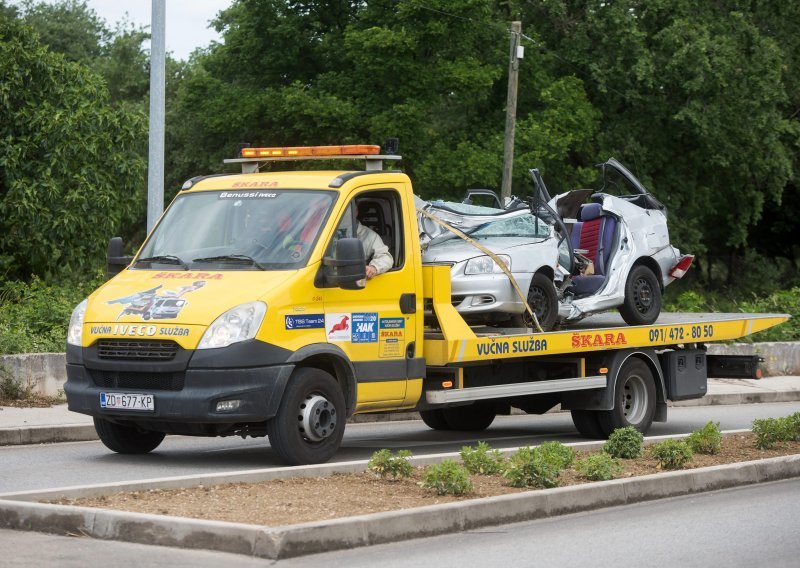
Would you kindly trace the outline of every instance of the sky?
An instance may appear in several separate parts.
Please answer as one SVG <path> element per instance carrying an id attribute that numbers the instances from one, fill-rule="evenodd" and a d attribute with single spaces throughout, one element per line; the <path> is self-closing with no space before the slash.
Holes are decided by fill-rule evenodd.
<path id="1" fill-rule="evenodd" d="M 208 27 L 210 22 L 218 12 L 228 7 L 233 0 L 166 0 L 166 50 L 171 53 L 174 59 L 185 60 L 196 47 L 206 47 L 212 41 L 220 39 L 216 32 Z M 98 16 L 106 21 L 110 29 L 114 28 L 116 23 L 124 18 L 127 12 L 128 19 L 135 24 L 149 27 L 151 19 L 152 0 L 87 0 L 87 4 Z"/>

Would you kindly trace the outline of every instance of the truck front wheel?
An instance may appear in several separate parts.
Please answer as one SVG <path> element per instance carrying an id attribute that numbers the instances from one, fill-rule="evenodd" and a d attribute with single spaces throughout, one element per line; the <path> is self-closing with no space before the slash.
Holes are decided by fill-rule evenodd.
<path id="1" fill-rule="evenodd" d="M 106 447 L 115 452 L 123 454 L 145 454 L 158 447 L 165 437 L 164 433 L 139 429 L 135 426 L 127 426 L 108 421 L 100 418 L 94 418 L 94 426 L 99 438 Z"/>
<path id="2" fill-rule="evenodd" d="M 335 379 L 327 372 L 313 368 L 298 368 L 290 377 L 276 416 L 267 423 L 267 431 L 271 446 L 284 462 L 290 465 L 301 465 L 326 462 L 335 454 L 339 447 L 343 436 L 346 418 L 345 403 L 342 391 Z"/>
<path id="3" fill-rule="evenodd" d="M 653 421 L 656 407 L 656 395 L 654 377 L 649 367 L 642 359 L 635 357 L 631 357 L 620 367 L 615 380 L 614 405 L 612 409 L 607 411 L 598 411 L 597 417 L 604 434 L 608 436 L 616 429 L 631 426 L 642 433 L 646 433 Z"/>

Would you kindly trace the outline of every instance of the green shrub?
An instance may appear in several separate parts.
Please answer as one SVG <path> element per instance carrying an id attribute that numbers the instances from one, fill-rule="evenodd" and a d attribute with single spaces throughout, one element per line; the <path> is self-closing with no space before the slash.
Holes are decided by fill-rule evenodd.
<path id="1" fill-rule="evenodd" d="M 67 327 L 74 307 L 102 282 L 101 278 L 97 274 L 94 279 L 87 278 L 86 282 L 81 283 L 67 282 L 50 285 L 35 277 L 28 283 L 13 281 L 0 283 L 0 354 L 35 352 L 63 352 L 65 348 Z"/>
<path id="2" fill-rule="evenodd" d="M 673 439 L 654 444 L 650 448 L 650 452 L 653 458 L 657 460 L 660 466 L 665 469 L 680 469 L 692 458 L 693 452 L 685 440 L 675 440 Z"/>
<path id="3" fill-rule="evenodd" d="M 693 452 L 703 454 L 716 454 L 720 451 L 722 438 L 718 423 L 708 422 L 704 427 L 691 433 L 686 440 Z"/>
<path id="4" fill-rule="evenodd" d="M 524 447 L 519 449 L 510 459 L 503 475 L 510 480 L 510 484 L 515 487 L 536 487 L 549 488 L 558 486 L 560 482 L 559 476 L 562 470 L 563 457 L 556 452 L 541 451 L 537 448 Z"/>
<path id="5" fill-rule="evenodd" d="M 16 380 L 4 367 L 0 367 L 0 400 L 10 401 L 17 400 L 27 400 L 33 397 L 33 385 L 28 382 L 24 383 Z"/>
<path id="6" fill-rule="evenodd" d="M 602 451 L 615 458 L 624 459 L 631 459 L 639 457 L 642 452 L 642 447 L 644 435 L 631 426 L 614 430 L 606 442 L 603 446 Z"/>
<path id="7" fill-rule="evenodd" d="M 484 474 L 488 475 L 500 473 L 505 468 L 505 461 L 500 451 L 495 449 L 493 451 L 486 442 L 480 441 L 475 448 L 468 446 L 461 447 L 460 455 L 464 465 L 468 472 L 475 474 Z"/>
<path id="8" fill-rule="evenodd" d="M 383 449 L 374 453 L 368 463 L 368 469 L 384 479 L 390 477 L 394 479 L 411 477 L 413 470 L 413 466 L 408 461 L 412 454 L 409 450 L 399 450 L 395 456 L 389 449 Z"/>
<path id="9" fill-rule="evenodd" d="M 780 418 L 754 419 L 752 428 L 753 432 L 756 436 L 756 447 L 759 449 L 770 449 L 779 442 L 792 441 L 797 437 L 797 424 L 800 420 L 793 415 L 789 417 Z"/>
<path id="10" fill-rule="evenodd" d="M 471 492 L 473 488 L 466 468 L 452 460 L 446 459 L 440 463 L 429 466 L 425 469 L 424 477 L 420 485 L 425 488 L 430 488 L 435 490 L 438 496 L 447 494 L 456 495 L 460 495 Z"/>
<path id="11" fill-rule="evenodd" d="M 540 444 L 537 448 L 537 452 L 541 453 L 546 459 L 558 465 L 560 469 L 565 469 L 571 466 L 575 458 L 575 450 L 557 441 L 551 441 Z"/>
<path id="12" fill-rule="evenodd" d="M 613 479 L 622 472 L 623 468 L 619 461 L 604 452 L 599 452 L 590 455 L 576 462 L 575 467 L 577 472 L 584 477 L 592 481 L 605 481 Z"/>
<path id="13" fill-rule="evenodd" d="M 800 441 L 800 412 L 797 412 L 786 418 L 787 424 L 788 432 L 790 436 L 790 440 L 796 441 Z"/>

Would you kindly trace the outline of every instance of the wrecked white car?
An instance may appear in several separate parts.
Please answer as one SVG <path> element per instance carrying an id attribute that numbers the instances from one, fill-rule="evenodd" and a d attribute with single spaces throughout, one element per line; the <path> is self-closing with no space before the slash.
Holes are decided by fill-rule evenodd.
<path id="1" fill-rule="evenodd" d="M 551 220 L 533 214 L 527 204 L 517 200 L 509 203 L 506 209 L 443 201 L 425 202 L 419 199 L 416 207 L 468 235 L 469 240 L 464 240 L 423 214 L 418 215 L 424 263 L 445 263 L 451 265 L 452 304 L 469 323 L 490 323 L 519 327 L 536 327 L 520 296 L 496 260 L 502 262 L 510 271 L 542 328 L 546 330 L 552 328 L 558 318 L 558 295 L 554 281 L 562 281 L 567 272 L 558 269 L 559 257 L 558 237 Z M 474 243 L 486 248 L 493 254 L 494 258 L 482 251 Z"/>
<path id="2" fill-rule="evenodd" d="M 559 320 L 576 321 L 590 314 L 617 308 L 628 325 L 647 325 L 653 323 L 661 312 L 661 296 L 665 286 L 684 275 L 694 259 L 694 255 L 681 255 L 680 251 L 670 244 L 666 209 L 624 165 L 611 158 L 602 165 L 602 185 L 599 190 L 579 189 L 557 195 L 550 200 L 541 178 L 534 177 L 538 193 L 549 200 L 549 204 L 569 228 L 571 256 L 576 259 L 589 259 L 582 271 L 572 266 L 570 280 L 564 288 L 559 309 Z"/>
<path id="3" fill-rule="evenodd" d="M 628 325 L 652 324 L 660 314 L 662 293 L 665 286 L 684 275 L 693 261 L 693 255 L 683 255 L 670 244 L 665 206 L 653 197 L 635 176 L 613 157 L 602 165 L 602 185 L 599 190 L 577 189 L 551 198 L 537 169 L 531 170 L 536 192 L 527 203 L 512 198 L 505 209 L 442 201 L 416 203 L 419 209 L 458 229 L 486 248 L 508 267 L 544 331 L 559 323 L 573 322 L 595 313 L 617 308 Z M 424 261 L 451 264 L 452 303 L 468 322 L 535 327 L 518 293 L 495 260 L 422 213 L 418 216 Z"/>

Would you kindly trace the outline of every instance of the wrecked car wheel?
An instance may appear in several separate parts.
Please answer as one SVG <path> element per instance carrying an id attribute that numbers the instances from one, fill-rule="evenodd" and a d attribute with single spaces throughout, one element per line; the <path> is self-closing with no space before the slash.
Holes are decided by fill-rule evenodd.
<path id="1" fill-rule="evenodd" d="M 555 286 L 551 280 L 540 272 L 533 275 L 527 298 L 528 303 L 536 316 L 543 331 L 548 331 L 552 329 L 555 324 L 558 314 L 558 298 Z M 530 315 L 526 309 L 518 318 L 514 318 L 512 321 L 516 326 L 536 329 L 536 326 Z"/>
<path id="2" fill-rule="evenodd" d="M 624 302 L 619 311 L 627 324 L 631 325 L 649 325 L 656 321 L 660 313 L 662 300 L 660 285 L 654 273 L 646 266 L 640 265 L 633 268 L 628 277 L 625 288 L 625 297 Z"/>

